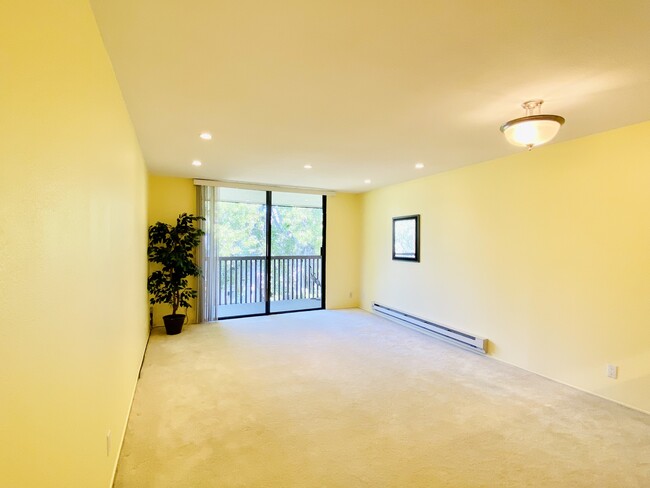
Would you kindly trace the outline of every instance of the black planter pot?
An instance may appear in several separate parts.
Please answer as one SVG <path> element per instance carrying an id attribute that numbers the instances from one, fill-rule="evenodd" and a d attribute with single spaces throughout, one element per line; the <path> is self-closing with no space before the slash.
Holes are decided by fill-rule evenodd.
<path id="1" fill-rule="evenodd" d="M 175 335 L 180 333 L 185 320 L 185 315 L 181 314 L 172 314 L 163 316 L 163 319 L 167 335 Z"/>

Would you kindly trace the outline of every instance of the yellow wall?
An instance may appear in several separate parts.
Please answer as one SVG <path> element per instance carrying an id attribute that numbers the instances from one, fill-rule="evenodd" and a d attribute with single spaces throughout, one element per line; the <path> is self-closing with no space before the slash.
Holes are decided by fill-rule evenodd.
<path id="1" fill-rule="evenodd" d="M 84 0 L 57 2 L 30 0 L 3 3 L 0 19 L 0 207 L 0 307 L 3 316 L 0 325 L 0 438 L 0 487 L 109 487 L 111 481 L 148 333 L 146 297 L 146 171 L 135 135 L 88 3 Z M 108 455 L 106 437 L 110 429 L 112 440 Z"/>
<path id="2" fill-rule="evenodd" d="M 326 305 L 328 309 L 359 307 L 359 279 L 361 199 L 361 195 L 341 193 L 328 198 L 327 221 L 327 278 Z M 174 223 L 179 213 L 186 212 L 196 214 L 196 191 L 192 179 L 149 175 L 149 225 L 159 221 Z M 154 310 L 154 325 L 162 325 L 162 315 L 172 312 L 166 305 L 155 305 Z M 188 312 L 190 322 L 196 322 L 196 304 Z M 196 281 L 192 285 L 196 290 Z"/>
<path id="3" fill-rule="evenodd" d="M 367 193 L 363 199 L 362 306 L 369 310 L 371 300 L 483 336 L 491 341 L 490 353 L 499 359 L 645 411 L 650 411 L 650 151 L 650 122 L 534 150 Z M 391 217 L 408 214 L 421 214 L 422 236 L 421 264 L 391 261 Z M 618 364 L 621 373 L 616 381 L 605 377 L 606 363 Z"/>
<path id="4" fill-rule="evenodd" d="M 186 213 L 196 215 L 196 189 L 192 179 L 163 176 L 149 174 L 148 225 L 152 225 L 159 221 L 174 225 L 179 214 Z M 163 325 L 162 315 L 172 314 L 171 306 L 164 304 L 155 304 L 154 309 L 154 325 L 159 326 Z M 189 323 L 196 323 L 197 312 L 196 307 L 196 300 L 192 300 L 193 305 L 187 312 Z M 187 280 L 193 289 L 197 290 L 197 281 L 194 277 Z M 153 265 L 149 265 L 149 272 L 154 270 Z M 185 309 L 180 309 L 177 313 L 185 313 Z"/>
<path id="5" fill-rule="evenodd" d="M 360 287 L 361 217 L 361 195 L 355 194 L 338 193 L 334 196 L 328 198 L 327 208 L 326 265 L 326 308 L 332 309 L 359 307 Z"/>
<path id="6" fill-rule="evenodd" d="M 148 180 L 149 184 L 148 215 L 148 223 L 151 225 L 159 221 L 167 223 L 174 224 L 179 214 L 184 213 L 196 214 L 196 189 L 192 179 L 163 176 L 149 174 Z"/>

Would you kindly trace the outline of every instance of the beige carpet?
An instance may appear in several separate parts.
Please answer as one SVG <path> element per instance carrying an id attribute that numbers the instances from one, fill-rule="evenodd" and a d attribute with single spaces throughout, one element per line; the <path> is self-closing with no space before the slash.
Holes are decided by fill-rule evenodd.
<path id="1" fill-rule="evenodd" d="M 115 486 L 121 488 L 182 487 L 650 487 L 650 416 L 640 413 L 447 344 L 360 310 L 311 312 L 226 321 L 219 324 L 190 326 L 179 336 L 165 336 L 163 329 L 155 329 L 150 341 L 119 464 Z"/>

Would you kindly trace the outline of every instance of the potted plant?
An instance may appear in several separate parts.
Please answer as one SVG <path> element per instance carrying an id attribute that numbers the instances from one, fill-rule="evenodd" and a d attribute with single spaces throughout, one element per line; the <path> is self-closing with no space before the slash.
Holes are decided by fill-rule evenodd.
<path id="1" fill-rule="evenodd" d="M 148 252 L 148 258 L 149 262 L 161 265 L 161 269 L 152 272 L 148 279 L 148 288 L 151 304 L 163 303 L 170 305 L 173 313 L 163 317 L 167 335 L 173 335 L 181 332 L 186 316 L 177 312 L 179 308 L 191 308 L 190 299 L 196 298 L 197 292 L 188 285 L 188 276 L 198 277 L 201 272 L 200 266 L 195 263 L 194 250 L 200 243 L 200 238 L 204 233 L 201 229 L 194 227 L 195 223 L 205 218 L 184 213 L 179 215 L 175 226 L 160 222 L 150 226 L 148 232 L 149 239 Z"/>

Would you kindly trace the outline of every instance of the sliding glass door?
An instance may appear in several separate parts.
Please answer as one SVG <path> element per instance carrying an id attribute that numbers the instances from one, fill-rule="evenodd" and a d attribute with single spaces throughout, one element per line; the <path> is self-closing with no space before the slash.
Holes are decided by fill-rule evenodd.
<path id="1" fill-rule="evenodd" d="M 279 312 L 305 310 L 322 308 L 323 268 L 322 264 L 323 234 L 323 198 L 319 195 L 273 192 L 271 209 L 270 312 Z"/>
<path id="2" fill-rule="evenodd" d="M 217 206 L 218 271 L 218 319 L 284 312 L 324 308 L 324 257 L 325 197 L 317 195 L 225 188 L 220 188 Z"/>
<path id="3" fill-rule="evenodd" d="M 267 196 L 265 191 L 225 188 L 220 188 L 217 209 L 218 290 L 219 298 L 217 311 L 219 318 L 262 314 L 266 313 L 267 228 L 266 224 L 267 204 Z"/>

